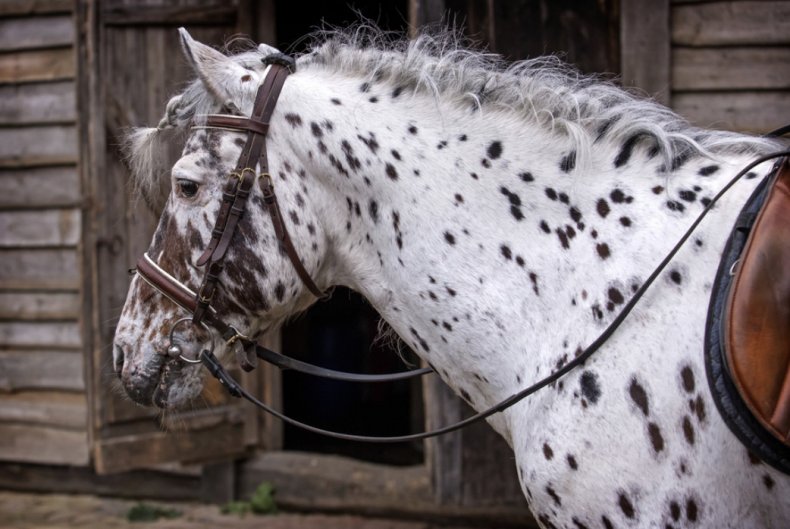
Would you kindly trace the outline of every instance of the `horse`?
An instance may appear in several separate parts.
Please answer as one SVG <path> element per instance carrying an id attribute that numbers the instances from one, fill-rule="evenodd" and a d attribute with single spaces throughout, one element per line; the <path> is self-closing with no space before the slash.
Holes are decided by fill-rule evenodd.
<path id="1" fill-rule="evenodd" d="M 253 187 L 220 271 L 211 306 L 234 329 L 254 340 L 317 301 L 331 286 L 342 285 L 360 293 L 399 337 L 475 410 L 485 410 L 571 362 L 605 329 L 702 210 L 738 170 L 779 145 L 774 140 L 694 127 L 670 110 L 597 77 L 589 77 L 551 57 L 506 64 L 495 55 L 466 48 L 452 32 L 400 40 L 364 27 L 321 34 L 284 83 L 265 134 L 269 178 L 296 255 L 316 288 L 309 288 L 282 244 L 260 187 Z M 717 202 L 616 331 L 595 354 L 544 389 L 487 419 L 512 448 L 516 461 L 502 461 L 503 471 L 516 471 L 529 508 L 542 528 L 577 527 L 790 527 L 790 478 L 752 455 L 727 428 L 711 400 L 702 355 L 708 301 L 723 248 L 738 211 L 772 164 L 759 164 Z M 224 188 L 245 145 L 246 134 L 205 117 L 219 112 L 242 120 L 252 114 L 257 90 L 278 50 L 263 44 L 231 56 L 194 40 L 181 28 L 181 45 L 197 79 L 169 101 L 159 126 L 135 129 L 127 137 L 126 150 L 138 193 L 162 213 L 147 256 L 173 277 L 196 292 L 205 273 L 198 263 L 211 239 Z M 204 370 L 180 359 L 196 358 L 209 338 L 200 326 L 183 322 L 184 310 L 138 276 L 133 277 L 114 340 L 114 368 L 131 400 L 164 408 L 181 407 L 201 391 Z M 173 144 L 184 146 L 179 158 L 167 156 Z M 174 334 L 180 346 L 171 351 Z"/>

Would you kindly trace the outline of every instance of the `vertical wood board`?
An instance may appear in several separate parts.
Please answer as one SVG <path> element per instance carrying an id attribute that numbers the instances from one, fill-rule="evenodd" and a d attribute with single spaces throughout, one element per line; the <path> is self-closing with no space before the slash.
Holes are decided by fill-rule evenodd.
<path id="1" fill-rule="evenodd" d="M 624 85 L 639 88 L 662 104 L 669 104 L 671 95 L 670 58 L 670 11 L 669 0 L 621 0 L 620 5 L 621 13 L 620 30 L 621 52 L 621 78 Z"/>

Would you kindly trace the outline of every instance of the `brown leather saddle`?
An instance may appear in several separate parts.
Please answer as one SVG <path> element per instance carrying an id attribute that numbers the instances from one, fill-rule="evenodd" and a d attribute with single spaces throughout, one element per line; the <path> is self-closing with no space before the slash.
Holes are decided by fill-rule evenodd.
<path id="1" fill-rule="evenodd" d="M 757 188 L 739 215 L 722 258 L 711 298 L 706 336 L 706 365 L 709 383 L 718 409 L 733 432 L 755 455 L 783 472 L 790 474 L 790 161 L 783 159 Z"/>

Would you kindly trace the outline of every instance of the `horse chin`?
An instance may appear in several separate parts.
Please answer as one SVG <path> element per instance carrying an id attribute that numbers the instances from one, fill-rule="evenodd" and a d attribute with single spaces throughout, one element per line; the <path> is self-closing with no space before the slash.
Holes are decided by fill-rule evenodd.
<path id="1" fill-rule="evenodd" d="M 164 364 L 157 384 L 151 397 L 151 404 L 161 409 L 175 410 L 187 407 L 190 402 L 200 394 L 203 388 L 203 381 L 199 365 L 186 365 L 178 361 L 169 361 Z"/>

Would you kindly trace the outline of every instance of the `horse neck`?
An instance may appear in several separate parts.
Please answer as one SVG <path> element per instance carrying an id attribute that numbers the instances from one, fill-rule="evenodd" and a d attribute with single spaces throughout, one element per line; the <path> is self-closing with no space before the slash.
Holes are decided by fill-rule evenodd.
<path id="1" fill-rule="evenodd" d="M 290 149 L 315 179 L 320 192 L 312 192 L 330 247 L 325 271 L 327 283 L 344 284 L 362 293 L 405 342 L 435 367 L 449 384 L 477 409 L 487 407 L 572 358 L 606 326 L 702 207 L 700 199 L 710 197 L 723 181 L 723 170 L 699 178 L 702 167 L 714 164 L 694 159 L 671 175 L 661 169 L 662 161 L 638 146 L 618 168 L 612 162 L 625 150 L 622 141 L 600 141 L 583 166 L 575 166 L 572 140 L 499 112 L 476 111 L 443 104 L 430 97 L 400 93 L 393 86 L 308 73 L 293 77 L 279 110 L 287 125 Z M 670 278 L 684 274 L 682 267 L 669 269 Z"/>

